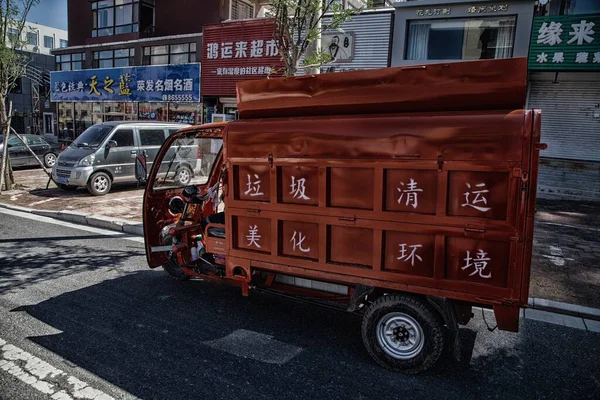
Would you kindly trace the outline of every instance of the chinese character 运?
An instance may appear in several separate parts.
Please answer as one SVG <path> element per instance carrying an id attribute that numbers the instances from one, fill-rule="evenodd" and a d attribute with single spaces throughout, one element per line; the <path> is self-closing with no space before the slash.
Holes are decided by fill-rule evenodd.
<path id="1" fill-rule="evenodd" d="M 248 236 L 247 234 L 246 237 L 247 241 L 248 239 L 248 244 L 247 246 L 249 247 L 253 245 L 257 247 L 257 248 L 261 248 L 261 247 L 258 242 L 260 241 L 261 237 L 261 235 L 259 235 L 257 225 L 253 225 L 255 226 L 249 226 Z"/>
<path id="2" fill-rule="evenodd" d="M 250 195 L 251 197 L 260 196 L 264 195 L 264 193 L 260 192 L 260 185 L 261 181 L 258 175 L 254 173 L 254 176 L 256 180 L 253 182 L 250 174 L 247 174 L 248 181 L 247 184 L 247 190 L 243 193 L 246 195 Z"/>
<path id="3" fill-rule="evenodd" d="M 600 52 L 595 52 L 597 53 L 594 53 L 593 63 L 600 63 Z"/>
<path id="4" fill-rule="evenodd" d="M 274 57 L 278 55 L 279 54 L 278 43 L 276 40 L 273 39 L 266 42 L 266 56 L 269 57 Z"/>
<path id="5" fill-rule="evenodd" d="M 250 57 L 252 58 L 263 57 L 264 51 L 263 47 L 264 45 L 264 41 L 262 40 L 253 40 L 251 43 L 251 52 Z"/>
<path id="6" fill-rule="evenodd" d="M 577 52 L 576 55 L 575 63 L 588 63 L 588 57 L 589 53 L 587 52 Z"/>
<path id="7" fill-rule="evenodd" d="M 307 237 L 300 232 L 294 231 L 292 239 L 289 241 L 293 243 L 293 250 L 297 249 L 304 253 L 306 253 L 310 252 L 310 247 L 306 248 L 303 248 L 303 243 Z"/>
<path id="8" fill-rule="evenodd" d="M 99 96 L 103 95 L 98 91 L 96 87 L 98 84 L 96 75 L 95 75 L 91 77 L 90 90 L 89 94 L 93 94 L 92 93 L 98 96 Z"/>
<path id="9" fill-rule="evenodd" d="M 539 35 L 538 34 L 537 44 L 546 44 L 552 46 L 562 43 L 561 35 L 563 31 L 561 23 L 551 22 L 549 26 L 545 21 L 538 31 Z"/>
<path id="10" fill-rule="evenodd" d="M 236 47 L 235 58 L 246 58 L 247 56 L 247 42 L 245 41 L 240 41 L 236 42 Z"/>
<path id="11" fill-rule="evenodd" d="M 145 91 L 145 80 L 138 80 L 137 83 L 137 91 Z"/>
<path id="12" fill-rule="evenodd" d="M 564 61 L 564 53 L 562 52 L 558 52 L 554 53 L 552 61 L 554 63 L 563 63 Z"/>
<path id="13" fill-rule="evenodd" d="M 290 194 L 292 194 L 294 199 L 310 200 L 310 197 L 309 197 L 305 194 L 306 188 L 305 186 L 306 180 L 305 178 L 297 179 L 296 181 L 295 176 L 292 176 L 291 179 L 292 181 Z"/>
<path id="14" fill-rule="evenodd" d="M 405 242 L 404 244 L 399 244 L 400 250 L 400 256 L 396 258 L 398 260 L 406 262 L 410 261 L 412 267 L 414 266 L 415 258 L 422 262 L 424 260 L 416 253 L 417 249 L 422 247 L 422 244 L 417 244 L 408 246 Z M 407 250 L 407 246 L 412 249 L 409 254 Z"/>
<path id="15" fill-rule="evenodd" d="M 164 82 L 164 90 L 167 91 L 173 91 L 173 79 L 165 79 Z"/>
<path id="16" fill-rule="evenodd" d="M 488 261 L 492 261 L 483 250 L 479 249 L 476 254 L 476 258 L 474 259 L 470 256 L 470 252 L 468 249 L 466 252 L 466 256 L 464 259 L 465 265 L 461 267 L 462 271 L 473 267 L 473 271 L 468 276 L 473 276 L 477 274 L 482 278 L 487 279 L 491 278 L 491 271 L 484 275 L 484 271 L 488 264 Z"/>
<path id="17" fill-rule="evenodd" d="M 154 80 L 146 80 L 146 91 L 154 91 Z"/>
<path id="18" fill-rule="evenodd" d="M 207 46 L 207 58 L 210 59 L 217 59 L 218 57 L 219 51 L 219 47 L 218 43 L 209 43 Z"/>
<path id="19" fill-rule="evenodd" d="M 84 91 L 84 88 L 85 86 L 83 81 L 79 81 L 77 84 L 77 91 L 82 92 Z"/>
<path id="20" fill-rule="evenodd" d="M 538 63 L 546 63 L 548 60 L 548 55 L 545 53 L 543 52 L 538 55 L 537 54 L 536 61 Z"/>
<path id="21" fill-rule="evenodd" d="M 221 43 L 221 58 L 232 58 L 233 54 L 233 43 L 231 42 L 223 42 L 225 43 Z"/>
<path id="22" fill-rule="evenodd" d="M 404 182 L 399 182 L 403 188 L 397 188 L 398 192 L 400 192 L 400 195 L 397 201 L 399 205 L 401 204 L 404 196 L 406 193 L 405 206 L 413 205 L 411 206 L 416 209 L 418 205 L 418 193 L 424 190 L 417 188 L 417 183 L 412 177 L 409 182 L 406 186 L 406 188 L 403 187 L 405 186 Z"/>
<path id="23" fill-rule="evenodd" d="M 568 33 L 570 36 L 574 36 L 566 44 L 570 44 L 577 41 L 577 45 L 582 45 L 584 41 L 589 44 L 595 39 L 591 36 L 595 33 L 592 29 L 594 25 L 595 26 L 594 22 L 586 22 L 586 20 L 582 20 L 579 24 L 572 24 L 571 26 L 574 31 Z"/>
<path id="24" fill-rule="evenodd" d="M 114 82 L 115 81 L 108 76 L 107 75 L 104 81 L 104 85 L 103 90 L 113 95 L 114 91 L 111 87 Z"/>
<path id="25" fill-rule="evenodd" d="M 159 92 L 163 92 L 164 90 L 164 81 L 160 79 L 157 79 L 154 83 L 154 87 L 155 91 Z"/>
<path id="26" fill-rule="evenodd" d="M 177 91 L 183 91 L 183 81 L 180 79 L 175 79 L 174 82 L 174 90 Z"/>
<path id="27" fill-rule="evenodd" d="M 192 91 L 193 89 L 193 79 L 189 78 L 183 80 L 184 84 L 184 91 Z"/>
<path id="28" fill-rule="evenodd" d="M 124 96 L 131 95 L 131 90 L 129 86 L 130 76 L 129 72 L 124 75 L 120 75 L 119 90 L 119 94 L 120 96 Z"/>
<path id="29" fill-rule="evenodd" d="M 486 185 L 485 183 L 480 183 L 475 185 L 476 188 L 480 188 L 480 190 L 475 190 L 471 192 L 471 190 L 464 193 L 465 199 L 466 202 L 461 205 L 463 207 L 468 206 L 473 208 L 479 211 L 484 212 L 491 210 L 491 207 L 478 206 L 475 204 L 482 203 L 487 206 L 487 200 L 484 194 L 489 193 L 489 189 L 485 189 Z M 471 183 L 466 183 L 467 188 L 471 189 Z M 475 198 L 471 201 L 471 194 L 475 194 Z"/>

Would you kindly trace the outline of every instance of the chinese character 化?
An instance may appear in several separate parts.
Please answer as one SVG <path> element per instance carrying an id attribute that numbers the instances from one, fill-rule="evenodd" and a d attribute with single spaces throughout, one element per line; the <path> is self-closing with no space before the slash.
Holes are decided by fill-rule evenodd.
<path id="1" fill-rule="evenodd" d="M 258 243 L 261 239 L 261 235 L 259 235 L 257 225 L 253 225 L 255 226 L 249 226 L 248 236 L 247 234 L 246 237 L 247 241 L 248 239 L 248 244 L 247 246 L 249 247 L 253 245 L 257 247 L 257 248 L 261 248 L 260 244 Z"/>
<path id="2" fill-rule="evenodd" d="M 397 257 L 398 260 L 411 263 L 411 266 L 414 266 L 415 258 L 422 262 L 424 260 L 416 253 L 417 249 L 422 247 L 422 244 L 417 244 L 408 246 L 408 247 L 412 249 L 408 254 L 407 248 L 407 243 L 402 243 L 404 244 L 399 244 L 400 250 L 400 257 Z"/>
<path id="3" fill-rule="evenodd" d="M 300 232 L 294 231 L 292 239 L 289 241 L 293 243 L 293 250 L 297 249 L 304 253 L 309 253 L 310 251 L 310 247 L 306 248 L 303 248 L 303 243 L 306 239 L 307 237 Z"/>
<path id="4" fill-rule="evenodd" d="M 217 59 L 218 57 L 219 51 L 219 47 L 218 43 L 209 43 L 207 46 L 207 58 L 210 59 Z"/>
<path id="5" fill-rule="evenodd" d="M 562 52 L 555 52 L 552 61 L 554 63 L 563 63 L 564 61 L 564 53 Z"/>
<path id="6" fill-rule="evenodd" d="M 406 188 L 404 188 L 405 185 L 403 181 L 399 183 L 404 187 L 402 188 L 397 188 L 398 192 L 400 192 L 400 195 L 397 201 L 399 205 L 401 204 L 404 196 L 406 193 L 405 205 L 407 206 L 411 205 L 412 207 L 416 209 L 418 205 L 418 193 L 424 191 L 416 186 L 419 184 L 411 177 L 409 182 L 406 186 Z"/>
<path id="7" fill-rule="evenodd" d="M 485 189 L 486 185 L 485 183 L 480 183 L 475 185 L 476 188 L 480 188 L 480 190 L 475 190 L 471 192 L 470 190 L 464 193 L 465 199 L 466 202 L 461 205 L 463 207 L 468 206 L 473 208 L 479 211 L 484 212 L 491 210 L 491 207 L 478 206 L 475 204 L 482 203 L 487 206 L 487 200 L 484 194 L 489 193 L 489 189 Z M 471 202 L 470 198 L 471 194 L 475 194 L 475 198 Z M 466 183 L 467 188 L 471 189 L 470 183 Z"/>
<path id="8" fill-rule="evenodd" d="M 587 52 L 577 52 L 576 55 L 575 63 L 588 63 L 588 57 L 589 53 Z"/>
<path id="9" fill-rule="evenodd" d="M 232 58 L 233 54 L 233 43 L 231 42 L 224 42 L 226 43 L 221 43 L 221 57 L 224 58 Z"/>
<path id="10" fill-rule="evenodd" d="M 549 26 L 545 21 L 538 31 L 539 35 L 538 34 L 537 44 L 546 44 L 552 46 L 562 43 L 561 35 L 563 31 L 561 23 L 551 22 Z"/>
<path id="11" fill-rule="evenodd" d="M 575 30 L 569 33 L 570 36 L 574 36 L 566 44 L 570 44 L 577 41 L 577 45 L 582 45 L 584 41 L 589 44 L 594 40 L 593 35 L 595 32 L 591 29 L 595 26 L 594 22 L 586 22 L 586 20 L 582 20 L 579 24 L 572 24 L 571 27 Z"/>
<path id="12" fill-rule="evenodd" d="M 247 56 L 247 42 L 243 41 L 240 41 L 236 42 L 236 49 L 235 58 L 246 58 Z"/>
<path id="13" fill-rule="evenodd" d="M 114 82 L 115 81 L 108 76 L 107 75 L 104 81 L 104 85 L 103 90 L 113 95 L 114 91 L 111 87 Z"/>
<path id="14" fill-rule="evenodd" d="M 254 176 L 256 180 L 253 182 L 250 174 L 247 174 L 248 181 L 247 184 L 247 190 L 243 193 L 246 195 L 250 195 L 251 197 L 260 196 L 264 195 L 264 193 L 260 192 L 260 185 L 261 181 L 258 175 L 254 173 Z"/>
<path id="15" fill-rule="evenodd" d="M 292 194 L 294 199 L 310 200 L 310 197 L 309 197 L 305 194 L 306 188 L 305 186 L 306 180 L 305 178 L 297 179 L 297 181 L 293 175 L 291 178 L 292 181 L 290 194 Z"/>
<path id="16" fill-rule="evenodd" d="M 131 90 L 129 86 L 130 76 L 129 72 L 123 76 L 124 75 L 120 75 L 120 79 L 119 86 L 120 95 L 123 96 L 131 95 Z"/>
<path id="17" fill-rule="evenodd" d="M 250 57 L 252 58 L 263 57 L 264 48 L 263 50 L 264 41 L 262 40 L 253 40 L 251 43 L 251 53 Z"/>
<path id="18" fill-rule="evenodd" d="M 462 270 L 466 270 L 473 267 L 473 271 L 468 276 L 473 276 L 478 274 L 481 278 L 487 279 L 491 278 L 491 271 L 484 275 L 484 271 L 488 264 L 491 260 L 483 250 L 479 249 L 476 254 L 476 258 L 474 259 L 470 256 L 470 252 L 468 249 L 466 252 L 466 256 L 464 259 L 465 265 L 461 267 Z"/>

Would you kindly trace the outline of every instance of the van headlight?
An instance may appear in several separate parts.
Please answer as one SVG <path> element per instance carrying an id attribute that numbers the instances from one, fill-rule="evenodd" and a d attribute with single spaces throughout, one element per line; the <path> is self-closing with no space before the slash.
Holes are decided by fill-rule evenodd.
<path id="1" fill-rule="evenodd" d="M 84 166 L 84 167 L 93 165 L 95 159 L 95 155 L 93 154 L 92 154 L 85 157 L 79 161 L 78 166 Z"/>

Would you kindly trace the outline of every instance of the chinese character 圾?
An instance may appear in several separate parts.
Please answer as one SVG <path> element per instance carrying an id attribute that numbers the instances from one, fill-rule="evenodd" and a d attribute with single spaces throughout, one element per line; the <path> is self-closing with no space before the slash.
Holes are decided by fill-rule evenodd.
<path id="1" fill-rule="evenodd" d="M 253 225 L 255 226 L 249 226 L 248 235 L 247 233 L 246 238 L 248 241 L 247 247 L 254 246 L 258 248 L 261 248 L 259 242 L 261 238 L 261 235 L 259 235 L 257 225 Z"/>
<path id="2" fill-rule="evenodd" d="M 124 76 L 120 74 L 119 91 L 120 91 L 119 95 L 122 96 L 130 96 L 131 94 L 131 90 L 129 86 L 130 78 L 130 74 L 126 73 Z"/>
<path id="3" fill-rule="evenodd" d="M 97 76 L 95 75 L 91 77 L 90 90 L 89 94 L 91 95 L 92 93 L 98 96 L 102 96 L 102 95 L 97 89 L 98 82 L 97 80 Z"/>
<path id="4" fill-rule="evenodd" d="M 400 256 L 396 258 L 398 260 L 411 263 L 411 266 L 414 266 L 415 258 L 422 262 L 424 260 L 416 253 L 417 249 L 422 248 L 422 244 L 408 245 L 404 243 L 399 245 Z M 407 249 L 407 245 L 411 249 L 410 254 Z"/>
<path id="5" fill-rule="evenodd" d="M 563 31 L 561 23 L 552 22 L 548 25 L 545 21 L 540 28 L 538 32 L 537 44 L 544 44 L 552 46 L 562 43 L 561 35 Z"/>
<path id="6" fill-rule="evenodd" d="M 406 189 L 404 182 L 400 182 L 400 184 L 403 188 L 397 188 L 398 192 L 400 192 L 400 195 L 397 201 L 399 205 L 400 203 L 401 205 L 404 195 L 406 195 L 405 202 L 405 206 L 411 206 L 416 209 L 418 206 L 418 193 L 424 190 L 417 188 L 418 184 L 412 177 L 407 185 L 406 183 Z"/>
<path id="7" fill-rule="evenodd" d="M 309 253 L 310 251 L 310 247 L 306 248 L 303 247 L 303 243 L 306 239 L 307 237 L 300 232 L 294 231 L 292 238 L 290 241 L 293 245 L 293 248 L 294 252 L 297 248 L 300 251 L 304 253 Z"/>
<path id="8" fill-rule="evenodd" d="M 218 43 L 209 43 L 207 46 L 207 58 L 210 59 L 217 59 L 218 57 L 219 51 L 219 47 Z"/>
<path id="9" fill-rule="evenodd" d="M 235 58 L 246 58 L 247 56 L 247 42 L 245 41 L 240 41 L 236 42 L 235 54 Z"/>
<path id="10" fill-rule="evenodd" d="M 263 57 L 264 51 L 264 41 L 262 40 L 253 40 L 251 43 L 251 52 L 250 57 L 252 58 L 256 58 Z"/>
<path id="11" fill-rule="evenodd" d="M 107 75 L 104 81 L 104 85 L 103 90 L 113 95 L 114 91 L 111 87 L 114 82 L 115 81 L 108 76 Z"/>
<path id="12" fill-rule="evenodd" d="M 466 252 L 466 257 L 464 258 L 465 264 L 460 268 L 463 270 L 467 270 L 473 267 L 473 271 L 468 276 L 480 275 L 478 276 L 485 279 L 491 279 L 491 270 L 486 274 L 484 274 L 486 268 L 491 260 L 483 250 L 479 249 L 476 254 L 476 258 L 474 259 L 470 256 L 470 252 L 468 249 Z"/>
<path id="13" fill-rule="evenodd" d="M 481 190 L 475 190 L 471 191 L 471 183 L 466 183 L 466 185 L 469 190 L 464 193 L 465 198 L 465 202 L 460 206 L 464 207 L 468 206 L 473 208 L 479 211 L 484 212 L 491 210 L 491 207 L 477 206 L 478 203 L 482 203 L 487 206 L 487 200 L 484 194 L 489 193 L 489 189 L 485 189 L 486 185 L 485 183 L 480 183 L 475 185 L 475 188 L 479 188 Z M 471 196 L 473 193 L 475 196 L 471 201 Z"/>
<path id="14" fill-rule="evenodd" d="M 575 63 L 588 63 L 588 57 L 589 53 L 587 52 L 577 52 L 576 55 Z"/>
<path id="15" fill-rule="evenodd" d="M 221 43 L 221 58 L 232 58 L 233 54 L 233 43 L 231 42 L 223 42 L 225 43 Z"/>
<path id="16" fill-rule="evenodd" d="M 292 194 L 294 199 L 310 200 L 310 197 L 309 197 L 305 194 L 306 188 L 305 186 L 306 180 L 305 178 L 297 179 L 297 181 L 293 175 L 291 178 L 292 179 L 291 188 L 290 194 Z"/>
<path id="17" fill-rule="evenodd" d="M 247 190 L 243 193 L 246 195 L 250 195 L 251 197 L 260 196 L 264 195 L 265 194 L 260 191 L 260 185 L 261 181 L 258 175 L 254 174 L 255 181 L 253 182 L 250 174 L 247 174 L 248 181 L 247 184 Z"/>
<path id="18" fill-rule="evenodd" d="M 563 63 L 564 61 L 564 53 L 562 52 L 558 52 L 554 53 L 552 61 L 554 63 Z"/>
<path id="19" fill-rule="evenodd" d="M 577 41 L 577 45 L 582 45 L 584 41 L 589 44 L 594 40 L 593 36 L 595 32 L 591 29 L 595 26 L 594 22 L 586 22 L 586 20 L 582 20 L 579 24 L 572 24 L 573 31 L 568 34 L 573 37 L 566 44 L 570 44 Z"/>

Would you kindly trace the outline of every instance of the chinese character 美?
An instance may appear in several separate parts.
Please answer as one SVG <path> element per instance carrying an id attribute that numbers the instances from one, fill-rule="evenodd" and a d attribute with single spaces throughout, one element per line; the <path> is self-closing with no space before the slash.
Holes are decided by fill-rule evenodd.
<path id="1" fill-rule="evenodd" d="M 469 7 L 467 11 L 469 12 L 467 13 L 476 13 L 477 11 L 477 7 L 473 6 L 472 6 L 470 7 Z"/>
<path id="2" fill-rule="evenodd" d="M 258 234 L 258 230 L 257 225 L 253 225 L 255 226 L 249 226 L 248 236 L 247 234 L 246 237 L 247 241 L 248 239 L 248 244 L 247 246 L 249 247 L 253 245 L 257 247 L 257 248 L 261 248 L 260 244 L 258 243 L 261 239 L 261 235 Z"/>
<path id="3" fill-rule="evenodd" d="M 597 53 L 594 53 L 593 63 L 600 63 L 600 52 L 595 52 Z"/>
<path id="4" fill-rule="evenodd" d="M 291 179 L 292 181 L 290 194 L 292 194 L 294 199 L 310 200 L 310 197 L 309 197 L 305 194 L 306 188 L 305 186 L 306 180 L 305 178 L 297 179 L 296 181 L 295 176 L 292 176 Z"/>
<path id="5" fill-rule="evenodd" d="M 79 81 L 77 84 L 77 91 L 82 92 L 84 91 L 84 88 L 85 86 L 83 81 Z"/>
<path id="6" fill-rule="evenodd" d="M 95 75 L 91 77 L 90 87 L 90 91 L 89 94 L 93 94 L 92 93 L 98 96 L 100 96 L 102 95 L 96 88 L 98 84 L 96 75 Z"/>
<path id="7" fill-rule="evenodd" d="M 548 55 L 545 53 L 543 52 L 538 55 L 537 54 L 536 61 L 538 63 L 546 63 L 548 60 Z"/>
<path id="8" fill-rule="evenodd" d="M 173 91 L 173 79 L 165 79 L 164 82 L 164 90 L 167 91 Z"/>
<path id="9" fill-rule="evenodd" d="M 193 89 L 193 79 L 189 78 L 183 80 L 184 84 L 184 91 L 192 91 Z"/>
<path id="10" fill-rule="evenodd" d="M 537 40 L 537 44 L 546 44 L 552 46 L 562 43 L 561 35 L 563 31 L 561 23 L 551 22 L 549 26 L 545 21 L 538 31 L 539 34 Z"/>
<path id="11" fill-rule="evenodd" d="M 154 85 L 154 80 L 146 80 L 146 91 L 153 91 L 155 90 Z"/>
<path id="12" fill-rule="evenodd" d="M 408 244 L 404 243 L 403 244 L 399 244 L 400 250 L 400 257 L 397 257 L 397 261 L 398 260 L 406 262 L 410 261 L 412 267 L 413 265 L 414 267 L 415 257 L 420 261 L 422 262 L 424 260 L 417 254 L 416 253 L 417 249 L 422 247 L 422 245 L 420 244 L 410 245 L 409 247 L 412 249 L 409 254 L 407 250 L 407 245 Z"/>
<path id="13" fill-rule="evenodd" d="M 293 243 L 293 250 L 297 249 L 304 253 L 306 253 L 310 252 L 310 247 L 306 248 L 303 248 L 303 243 L 307 237 L 300 232 L 294 231 L 292 239 L 289 241 Z"/>
<path id="14" fill-rule="evenodd" d="M 236 49 L 235 58 L 243 58 L 247 57 L 247 42 L 245 41 L 240 41 L 236 42 Z"/>
<path id="15" fill-rule="evenodd" d="M 145 80 L 138 80 L 137 83 L 137 91 L 145 91 Z"/>
<path id="16" fill-rule="evenodd" d="M 482 278 L 487 279 L 491 278 L 491 271 L 484 275 L 484 271 L 488 264 L 488 261 L 492 261 L 483 250 L 479 249 L 476 254 L 476 258 L 474 259 L 470 256 L 470 252 L 468 249 L 466 252 L 466 256 L 464 259 L 465 265 L 461 267 L 462 271 L 473 267 L 473 271 L 468 276 L 473 276 L 477 274 Z"/>
<path id="17" fill-rule="evenodd" d="M 224 42 L 226 43 L 221 43 L 221 57 L 224 58 L 232 58 L 233 54 L 233 43 L 231 42 Z"/>
<path id="18" fill-rule="evenodd" d="M 218 57 L 219 51 L 219 47 L 218 43 L 209 43 L 207 46 L 207 58 L 210 59 L 217 59 Z"/>
<path id="19" fill-rule="evenodd" d="M 506 12 L 508 9 L 508 5 L 506 4 L 502 4 L 504 5 L 498 5 L 498 11 L 502 12 Z"/>
<path id="20" fill-rule="evenodd" d="M 245 195 L 249 195 L 253 197 L 256 196 L 261 196 L 265 194 L 261 192 L 260 191 L 260 186 L 261 180 L 260 180 L 258 175 L 254 173 L 254 176 L 256 180 L 253 182 L 250 174 L 247 174 L 248 181 L 247 184 L 247 189 L 244 193 Z"/>
<path id="21" fill-rule="evenodd" d="M 579 24 L 572 24 L 571 27 L 575 30 L 569 33 L 570 36 L 574 36 L 566 44 L 570 44 L 577 41 L 577 45 L 582 45 L 584 41 L 589 44 L 594 40 L 593 35 L 595 32 L 591 29 L 595 26 L 594 22 L 586 22 L 586 20 L 582 20 Z"/>
<path id="22" fill-rule="evenodd" d="M 411 177 L 409 182 L 406 186 L 406 188 L 397 188 L 398 192 L 400 192 L 400 195 L 397 201 L 400 205 L 401 204 L 404 196 L 406 193 L 405 206 L 413 205 L 411 206 L 416 209 L 418 205 L 418 192 L 422 192 L 423 190 L 417 187 L 418 183 Z M 404 187 L 404 181 L 399 183 Z"/>
<path id="23" fill-rule="evenodd" d="M 175 79 L 174 82 L 174 90 L 177 91 L 183 91 L 183 81 L 180 79 Z"/>
<path id="24" fill-rule="evenodd" d="M 264 41 L 262 40 L 253 40 L 251 43 L 251 53 L 250 57 L 255 58 L 259 57 L 263 57 L 263 53 L 264 51 L 263 47 L 264 45 Z"/>
<path id="25" fill-rule="evenodd" d="M 131 90 L 129 86 L 130 76 L 129 72 L 124 75 L 120 75 L 119 89 L 121 97 L 122 96 L 131 95 Z"/>
<path id="26" fill-rule="evenodd" d="M 576 55 L 575 63 L 588 63 L 588 57 L 589 53 L 587 52 L 577 52 Z"/>
<path id="27" fill-rule="evenodd" d="M 107 75 L 104 81 L 104 85 L 103 90 L 113 95 L 114 91 L 111 87 L 114 82 L 115 81 L 108 76 Z"/>
<path id="28" fill-rule="evenodd" d="M 164 81 L 160 79 L 157 79 L 154 83 L 154 85 L 155 91 L 159 92 L 163 92 L 164 90 Z"/>
<path id="29" fill-rule="evenodd" d="M 554 63 L 563 63 L 564 61 L 564 53 L 562 52 L 555 52 L 552 61 Z"/>
<path id="30" fill-rule="evenodd" d="M 485 183 L 480 183 L 475 185 L 476 188 L 480 188 L 480 190 L 475 190 L 471 192 L 470 190 L 464 193 L 465 199 L 466 202 L 461 205 L 463 207 L 468 206 L 473 208 L 479 211 L 484 212 L 491 210 L 491 207 L 478 206 L 475 204 L 482 203 L 487 206 L 487 200 L 484 194 L 489 193 L 489 189 L 485 189 L 486 185 Z M 470 198 L 471 194 L 475 194 L 475 198 L 471 202 Z M 466 183 L 467 188 L 471 189 L 470 183 Z"/>
<path id="31" fill-rule="evenodd" d="M 68 92 L 74 92 L 75 90 L 75 83 L 73 82 L 69 82 L 68 87 Z"/>
<path id="32" fill-rule="evenodd" d="M 276 40 L 272 39 L 273 40 L 269 40 L 266 44 L 266 56 L 269 57 L 274 57 L 278 55 L 279 54 L 278 43 Z"/>

